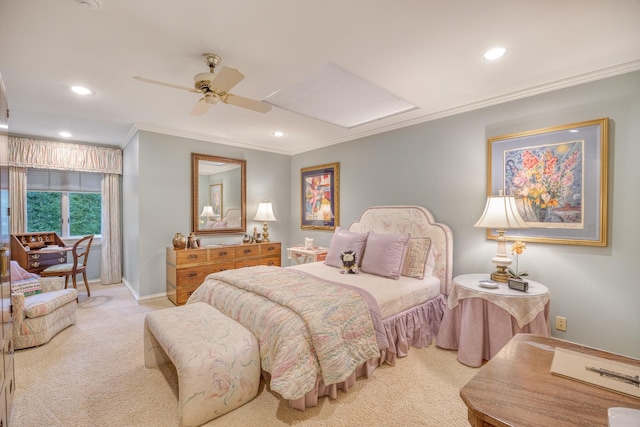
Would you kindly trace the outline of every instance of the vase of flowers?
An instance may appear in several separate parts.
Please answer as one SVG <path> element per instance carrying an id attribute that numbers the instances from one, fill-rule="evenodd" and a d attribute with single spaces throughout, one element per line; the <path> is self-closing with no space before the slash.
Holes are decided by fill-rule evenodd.
<path id="1" fill-rule="evenodd" d="M 509 267 L 507 270 L 510 276 L 514 277 L 519 279 L 523 277 L 528 276 L 528 272 L 519 272 L 519 257 L 523 252 L 526 248 L 526 243 L 521 241 L 515 241 L 511 248 L 511 252 L 514 258 L 515 262 L 515 271 Z"/>

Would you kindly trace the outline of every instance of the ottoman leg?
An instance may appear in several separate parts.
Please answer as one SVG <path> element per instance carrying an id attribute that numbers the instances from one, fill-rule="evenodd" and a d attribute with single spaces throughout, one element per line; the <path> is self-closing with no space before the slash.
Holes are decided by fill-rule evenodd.
<path id="1" fill-rule="evenodd" d="M 163 365 L 171 362 L 171 361 L 164 351 L 161 345 L 154 336 L 152 331 L 149 327 L 147 319 L 145 319 L 144 332 L 144 352 L 145 368 L 158 368 Z"/>

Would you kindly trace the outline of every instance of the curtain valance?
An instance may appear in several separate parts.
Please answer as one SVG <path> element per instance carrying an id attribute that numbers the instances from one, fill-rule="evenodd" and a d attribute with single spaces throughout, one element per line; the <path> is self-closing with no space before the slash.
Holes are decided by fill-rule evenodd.
<path id="1" fill-rule="evenodd" d="M 118 174 L 122 175 L 122 150 L 118 148 L 112 148 L 41 140 L 18 137 L 9 137 L 9 165 L 17 167 L 40 168 Z"/>

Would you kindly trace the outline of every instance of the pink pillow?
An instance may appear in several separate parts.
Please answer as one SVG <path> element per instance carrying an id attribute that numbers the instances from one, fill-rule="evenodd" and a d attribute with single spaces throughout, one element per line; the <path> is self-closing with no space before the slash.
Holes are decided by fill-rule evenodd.
<path id="1" fill-rule="evenodd" d="M 370 232 L 366 244 L 366 249 L 362 260 L 361 271 L 397 280 L 400 276 L 410 235 L 386 234 L 381 234 Z"/>
<path id="2" fill-rule="evenodd" d="M 31 278 L 35 278 L 40 277 L 34 273 L 30 273 L 21 267 L 15 260 L 11 260 L 10 263 L 11 277 L 12 281 L 18 281 L 27 279 Z"/>
<path id="3" fill-rule="evenodd" d="M 343 229 L 338 226 L 335 230 L 324 264 L 340 268 L 342 267 L 341 255 L 343 251 L 354 250 L 356 255 L 356 263 L 360 265 L 368 233 L 356 233 Z"/>

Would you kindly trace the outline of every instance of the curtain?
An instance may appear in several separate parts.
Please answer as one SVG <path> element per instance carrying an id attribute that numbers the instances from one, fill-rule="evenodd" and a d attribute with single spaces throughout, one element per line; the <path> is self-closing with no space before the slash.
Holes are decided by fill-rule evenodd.
<path id="1" fill-rule="evenodd" d="M 120 196 L 120 176 L 116 174 L 104 174 L 102 182 L 102 220 L 101 283 L 104 285 L 120 283 L 122 278 L 121 245 Z"/>
<path id="2" fill-rule="evenodd" d="M 9 205 L 11 214 L 10 217 L 10 234 L 24 233 L 26 230 L 26 205 L 27 183 L 27 169 L 22 167 L 9 166 L 9 180 L 10 196 Z"/>
<path id="3" fill-rule="evenodd" d="M 118 148 L 113 148 L 74 144 L 15 137 L 9 137 L 9 165 L 24 167 L 66 170 L 86 172 L 111 173 L 122 174 L 122 150 Z"/>

